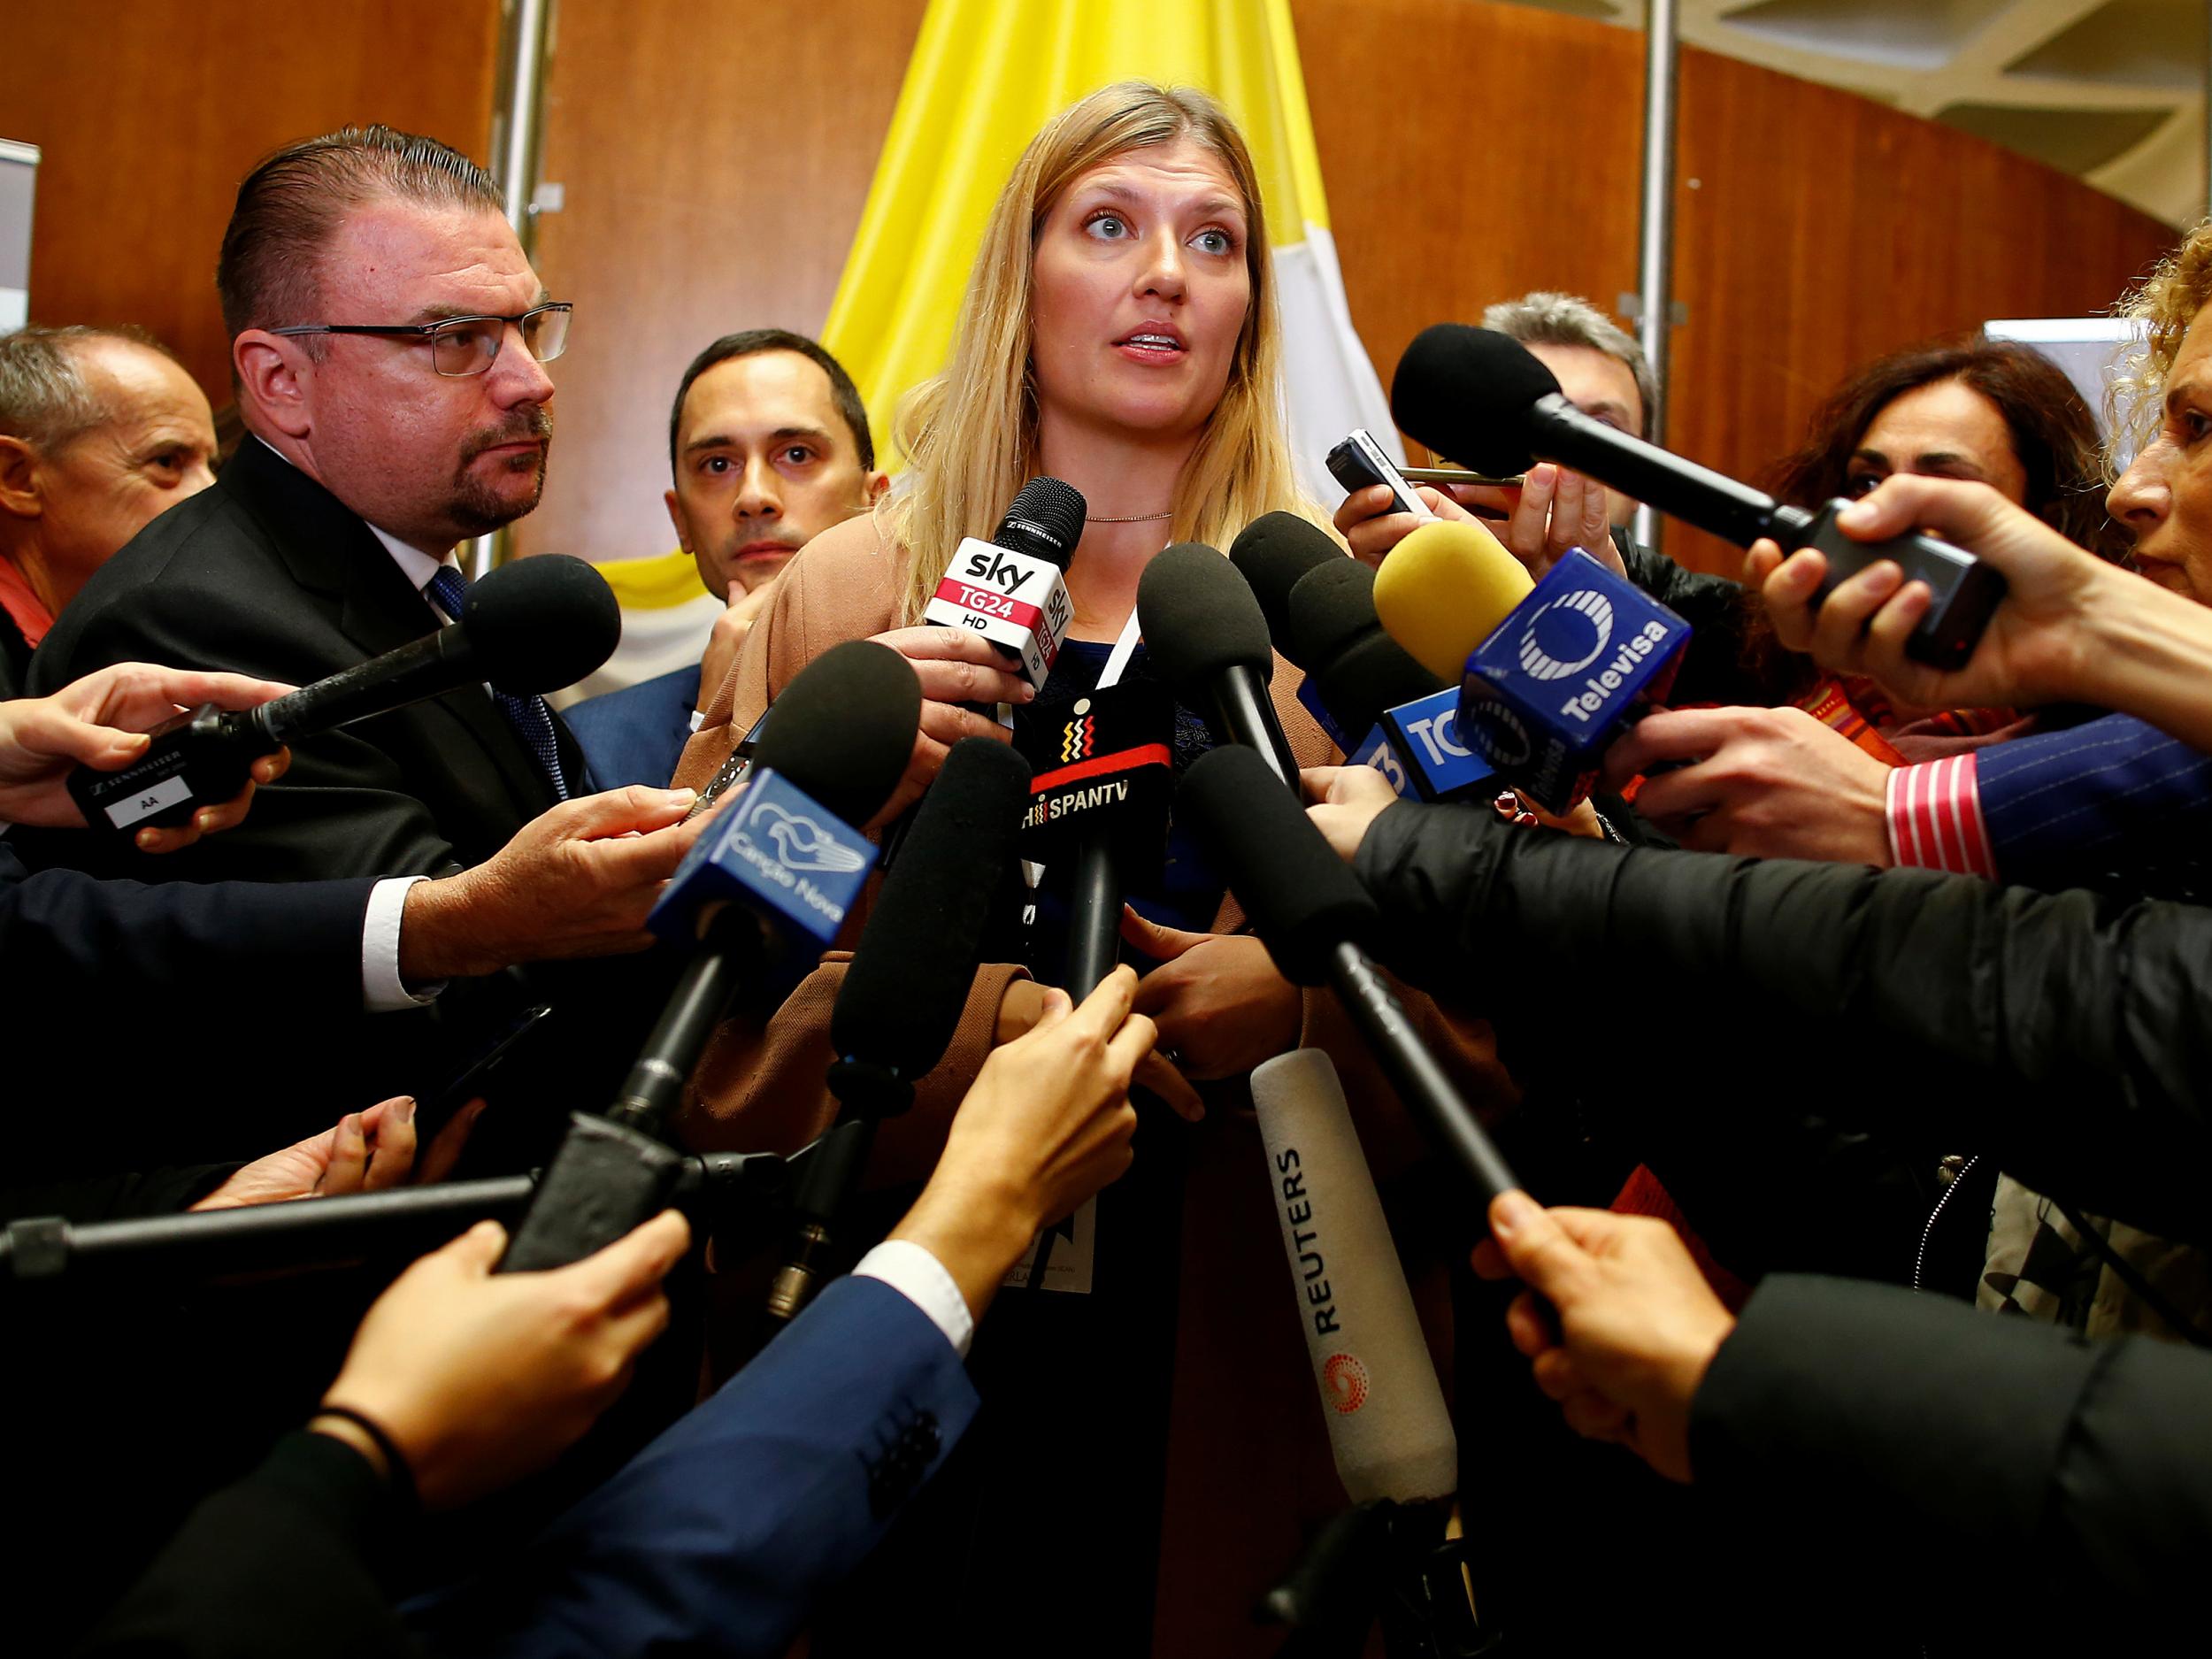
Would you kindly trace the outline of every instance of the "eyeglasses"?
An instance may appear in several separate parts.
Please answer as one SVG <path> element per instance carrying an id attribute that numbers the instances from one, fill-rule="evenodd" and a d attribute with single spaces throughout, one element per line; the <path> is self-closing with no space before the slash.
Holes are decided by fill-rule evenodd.
<path id="1" fill-rule="evenodd" d="M 525 348 L 541 365 L 557 358 L 565 348 L 572 303 L 549 303 L 512 316 L 465 316 L 419 325 L 298 325 L 269 330 L 278 335 L 342 334 L 380 335 L 426 341 L 430 344 L 433 366 L 439 375 L 457 378 L 484 374 L 496 360 L 511 324 L 519 328 Z"/>

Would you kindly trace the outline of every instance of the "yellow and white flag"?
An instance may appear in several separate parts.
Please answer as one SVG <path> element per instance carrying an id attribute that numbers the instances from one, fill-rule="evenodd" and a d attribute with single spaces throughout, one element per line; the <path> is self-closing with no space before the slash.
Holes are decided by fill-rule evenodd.
<path id="1" fill-rule="evenodd" d="M 822 336 L 855 379 L 885 449 L 897 398 L 943 368 L 962 297 L 991 207 L 1025 144 L 1049 118 L 1101 86 L 1128 78 L 1198 87 L 1220 101 L 1245 134 L 1261 183 L 1285 328 L 1287 414 L 1302 481 L 1317 500 L 1335 499 L 1322 458 L 1354 426 L 1366 426 L 1394 456 L 1400 453 L 1386 397 L 1352 325 L 1333 242 L 1288 0 L 932 0 L 923 22 L 854 243 Z"/>

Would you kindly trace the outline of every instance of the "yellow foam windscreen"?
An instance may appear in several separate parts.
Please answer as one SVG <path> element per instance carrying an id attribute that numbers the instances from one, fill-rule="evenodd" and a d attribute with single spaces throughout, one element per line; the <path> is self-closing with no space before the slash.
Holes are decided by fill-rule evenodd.
<path id="1" fill-rule="evenodd" d="M 1531 590 L 1534 583 L 1524 566 L 1488 531 L 1471 523 L 1441 521 L 1420 526 L 1401 541 L 1380 565 L 1372 591 L 1377 614 L 1386 632 L 1409 655 L 1448 684 L 1458 684 L 1470 653 Z"/>

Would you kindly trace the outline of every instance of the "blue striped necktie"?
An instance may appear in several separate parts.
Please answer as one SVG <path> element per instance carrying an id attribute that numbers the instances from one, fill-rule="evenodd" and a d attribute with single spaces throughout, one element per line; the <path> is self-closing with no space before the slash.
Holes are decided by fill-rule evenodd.
<path id="1" fill-rule="evenodd" d="M 563 777 L 549 709 L 541 697 L 513 695 L 494 689 L 491 698 L 541 766 L 559 800 L 566 801 L 570 795 Z M 441 565 L 426 586 L 428 595 L 449 618 L 459 620 L 468 584 L 459 572 L 450 565 Z"/>

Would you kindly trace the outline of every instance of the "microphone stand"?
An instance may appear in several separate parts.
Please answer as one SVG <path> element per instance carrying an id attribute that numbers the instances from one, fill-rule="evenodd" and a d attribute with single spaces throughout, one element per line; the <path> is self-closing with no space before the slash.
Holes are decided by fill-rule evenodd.
<path id="1" fill-rule="evenodd" d="M 142 1287 L 150 1279 L 202 1282 L 234 1276 L 303 1272 L 345 1266 L 376 1255 L 416 1255 L 442 1244 L 480 1219 L 511 1222 L 531 1201 L 542 1176 L 535 1173 L 304 1201 L 90 1223 L 73 1223 L 60 1217 L 24 1217 L 0 1230 L 0 1290 L 65 1283 L 90 1289 Z M 680 1159 L 671 1199 L 713 1228 L 775 1202 L 784 1192 L 787 1170 L 806 1157 L 803 1152 L 789 1164 L 773 1154 L 715 1154 Z"/>

